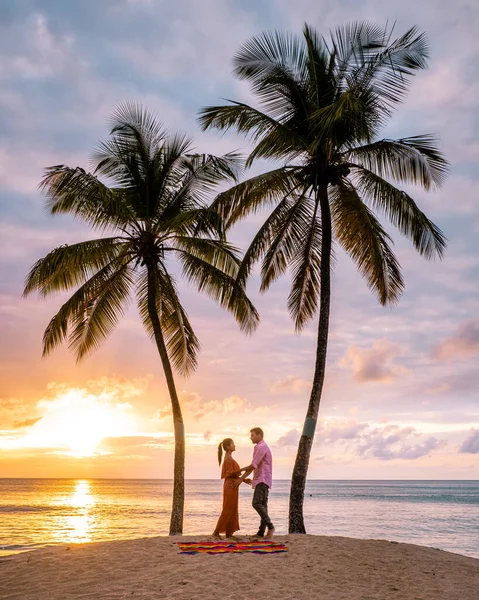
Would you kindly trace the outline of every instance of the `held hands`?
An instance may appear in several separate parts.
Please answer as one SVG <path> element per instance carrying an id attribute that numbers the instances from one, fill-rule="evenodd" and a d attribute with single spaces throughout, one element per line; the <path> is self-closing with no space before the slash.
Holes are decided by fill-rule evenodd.
<path id="1" fill-rule="evenodd" d="M 243 479 L 241 478 L 239 479 L 233 480 L 231 484 L 232 488 L 239 488 L 239 487 L 243 482 L 249 484 L 247 485 L 251 485 L 252 481 L 250 478 Z"/>

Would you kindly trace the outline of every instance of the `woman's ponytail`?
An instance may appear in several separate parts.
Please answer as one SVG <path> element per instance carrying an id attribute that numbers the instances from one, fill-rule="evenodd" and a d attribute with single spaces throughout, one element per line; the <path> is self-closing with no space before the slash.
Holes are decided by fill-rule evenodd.
<path id="1" fill-rule="evenodd" d="M 218 446 L 218 461 L 219 465 L 221 465 L 222 455 L 223 450 L 222 446 L 223 444 L 221 441 L 220 444 Z"/>

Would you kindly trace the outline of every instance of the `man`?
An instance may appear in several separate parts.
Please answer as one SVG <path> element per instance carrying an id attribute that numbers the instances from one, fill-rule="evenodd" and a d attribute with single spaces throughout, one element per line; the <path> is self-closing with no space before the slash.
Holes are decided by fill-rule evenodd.
<path id="1" fill-rule="evenodd" d="M 252 485 L 254 492 L 252 504 L 253 508 L 257 511 L 261 519 L 259 529 L 256 536 L 261 537 L 271 538 L 275 530 L 272 522 L 268 514 L 268 500 L 269 490 L 272 486 L 272 455 L 269 448 L 263 439 L 263 429 L 256 427 L 250 430 L 250 439 L 255 446 L 251 465 L 245 467 L 243 475 L 234 485 L 239 486 L 247 477 L 254 470 L 254 476 L 252 481 Z"/>

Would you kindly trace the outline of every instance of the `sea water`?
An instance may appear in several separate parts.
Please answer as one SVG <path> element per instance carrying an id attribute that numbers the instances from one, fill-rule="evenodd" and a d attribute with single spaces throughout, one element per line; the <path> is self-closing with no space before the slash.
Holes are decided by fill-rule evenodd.
<path id="1" fill-rule="evenodd" d="M 168 534 L 172 484 L 170 480 L 134 480 L 0 479 L 0 555 L 9 554 L 58 544 L 127 539 Z M 305 493 L 304 512 L 307 532 L 311 534 L 390 540 L 424 545 L 479 558 L 479 481 L 308 481 Z M 184 535 L 210 534 L 214 529 L 222 504 L 222 481 L 213 480 L 188 480 L 186 484 Z M 287 534 L 289 481 L 275 481 L 270 493 L 269 512 L 278 534 Z M 259 518 L 251 506 L 252 490 L 244 484 L 240 489 L 240 534 L 254 534 L 257 530 Z"/>

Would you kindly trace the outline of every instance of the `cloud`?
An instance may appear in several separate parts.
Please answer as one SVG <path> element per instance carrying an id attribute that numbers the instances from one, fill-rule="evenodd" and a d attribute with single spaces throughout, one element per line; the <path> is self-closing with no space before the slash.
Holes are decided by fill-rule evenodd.
<path id="1" fill-rule="evenodd" d="M 185 414 L 192 417 L 194 420 L 198 421 L 207 416 L 212 414 L 221 415 L 226 415 L 249 408 L 252 408 L 247 400 L 236 395 L 229 396 L 221 400 L 205 400 L 197 393 L 183 390 L 178 394 L 180 402 Z M 172 413 L 171 405 L 167 404 L 155 413 L 156 418 L 161 419 L 170 416 Z"/>
<path id="2" fill-rule="evenodd" d="M 374 342 L 370 349 L 360 348 L 356 346 L 350 346 L 347 351 L 345 356 L 339 360 L 339 365 L 344 368 L 352 368 L 354 379 L 361 383 L 375 381 L 389 382 L 407 373 L 409 371 L 401 366 L 391 364 L 395 358 L 403 354 L 403 346 L 385 339 L 381 339 Z"/>
<path id="3" fill-rule="evenodd" d="M 445 446 L 447 442 L 431 436 L 427 438 L 413 426 L 401 426 L 393 424 L 374 424 L 366 422 L 360 422 L 340 420 L 329 420 L 321 421 L 318 430 L 318 436 L 322 445 L 341 444 L 349 451 L 364 459 L 393 460 L 391 459 L 413 460 L 427 455 L 436 450 Z"/>
<path id="4" fill-rule="evenodd" d="M 162 434 L 154 435 L 145 434 L 141 435 L 121 436 L 104 438 L 101 443 L 101 450 L 108 454 L 122 454 L 124 451 L 131 455 L 131 453 L 145 453 L 147 449 L 154 449 L 171 448 L 173 443 L 173 439 L 171 435 Z"/>
<path id="5" fill-rule="evenodd" d="M 49 78 L 65 72 L 72 66 L 71 62 L 74 56 L 73 47 L 74 40 L 70 35 L 57 35 L 53 33 L 44 14 L 35 14 L 24 27 L 23 39 L 24 44 L 9 56 L 4 56 L 0 73 L 3 77 L 14 74 L 29 79 Z M 75 66 L 78 70 L 81 65 L 81 61 L 75 60 Z"/>
<path id="6" fill-rule="evenodd" d="M 269 390 L 272 394 L 300 394 L 306 391 L 309 391 L 312 385 L 310 381 L 294 376 L 289 376 L 289 377 L 275 381 L 270 387 Z"/>
<path id="7" fill-rule="evenodd" d="M 289 431 L 278 439 L 275 445 L 279 447 L 292 447 L 297 446 L 300 438 L 300 434 L 297 428 Z"/>
<path id="8" fill-rule="evenodd" d="M 23 422 L 16 423 L 13 425 L 13 429 L 18 429 L 31 427 L 32 426 L 43 418 L 44 417 L 36 417 L 38 418 L 33 418 L 22 421 Z"/>
<path id="9" fill-rule="evenodd" d="M 339 440 L 348 440 L 358 438 L 364 430 L 370 426 L 366 423 L 350 422 L 344 422 L 338 423 L 335 421 L 330 421 L 326 422 L 322 421 L 319 428 L 319 434 L 324 441 L 333 443 Z"/>
<path id="10" fill-rule="evenodd" d="M 457 358 L 461 358 L 479 354 L 479 320 L 475 319 L 463 323 L 457 330 L 457 334 L 445 339 L 435 347 L 432 354 L 435 359 L 442 360 L 447 360 Z"/>
<path id="11" fill-rule="evenodd" d="M 211 439 L 212 435 L 213 432 L 210 430 L 208 430 L 204 432 L 203 437 L 205 441 L 209 441 Z"/>
<path id="12" fill-rule="evenodd" d="M 479 431 L 472 427 L 469 432 L 468 436 L 461 445 L 459 449 L 459 453 L 479 454 Z"/>
<path id="13" fill-rule="evenodd" d="M 394 459 L 413 460 L 427 455 L 437 449 L 444 447 L 447 442 L 433 437 L 428 437 L 425 441 L 414 443 L 414 438 L 417 438 L 419 434 L 413 427 L 401 427 L 394 425 L 388 425 L 384 427 L 376 427 L 372 428 L 360 437 L 360 441 L 357 447 L 357 455 L 366 459 L 377 458 L 381 460 L 390 460 Z"/>

